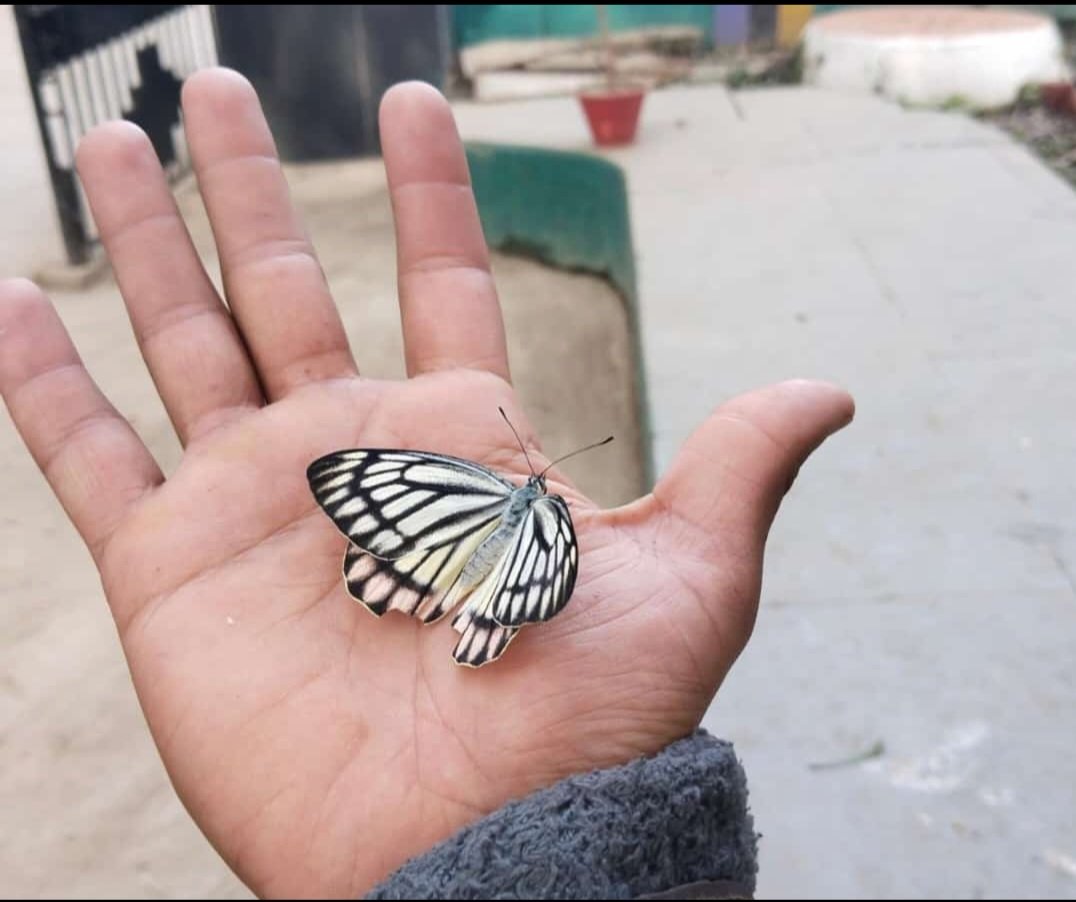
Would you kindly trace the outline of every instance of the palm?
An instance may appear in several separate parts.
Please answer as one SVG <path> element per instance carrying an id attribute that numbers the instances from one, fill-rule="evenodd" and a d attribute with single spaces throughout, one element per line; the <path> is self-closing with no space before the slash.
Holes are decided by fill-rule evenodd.
<path id="1" fill-rule="evenodd" d="M 462 158 L 442 102 L 421 88 L 403 88 L 383 111 L 386 161 L 395 192 L 405 336 L 412 379 L 394 384 L 358 378 L 329 302 L 308 333 L 293 329 L 284 340 L 243 303 L 258 268 L 268 268 L 259 303 L 286 311 L 299 281 L 315 279 L 298 237 L 272 237 L 273 253 L 250 255 L 256 223 L 249 210 L 229 211 L 226 187 L 214 187 L 213 172 L 250 167 L 250 181 L 280 175 L 248 146 L 264 128 L 249 90 L 224 73 L 208 73 L 187 89 L 187 124 L 236 313 L 252 357 L 229 343 L 226 317 L 180 317 L 181 302 L 151 304 L 139 266 L 151 277 L 166 274 L 148 251 L 151 237 L 137 235 L 174 216 L 117 206 L 113 170 L 119 151 L 134 154 L 130 132 L 101 132 L 83 152 L 83 176 L 152 372 L 188 451 L 176 473 L 164 483 L 145 451 L 93 391 L 61 328 L 42 298 L 22 285 L 6 285 L 0 337 L 15 353 L 0 374 L 0 385 L 18 425 L 97 559 L 147 719 L 177 789 L 200 825 L 233 867 L 260 893 L 355 895 L 413 855 L 504 802 L 569 774 L 656 751 L 693 728 L 749 635 L 758 596 L 763 541 L 783 489 L 806 453 L 851 414 L 846 396 L 818 385 L 790 384 L 733 401 L 701 428 L 653 494 L 617 511 L 601 511 L 552 473 L 550 488 L 570 500 L 581 551 L 580 577 L 571 603 L 556 621 L 524 632 L 501 662 L 475 673 L 456 667 L 450 658 L 455 635 L 447 626 L 424 627 L 398 614 L 377 621 L 347 597 L 339 574 L 344 542 L 314 503 L 305 480 L 306 465 L 321 454 L 348 447 L 404 447 L 454 454 L 524 477 L 527 465 L 495 411 L 502 404 L 532 444 L 535 440 L 514 400 L 472 200 L 459 173 Z M 172 352 L 151 340 L 167 327 L 203 320 L 215 333 L 177 336 L 188 354 L 220 348 L 212 374 L 231 373 L 222 397 L 219 381 L 178 380 Z M 471 297 L 464 330 L 455 329 L 429 306 L 443 294 Z M 62 378 L 65 414 L 46 430 L 39 410 L 53 398 L 26 398 Z M 229 102 L 246 115 L 247 132 L 230 136 L 211 112 Z M 424 127 L 434 130 L 425 159 L 402 147 L 402 137 Z M 415 191 L 427 219 L 443 220 L 440 234 L 421 233 Z M 67 456 L 96 471 L 96 479 L 73 480 Z M 270 213 L 290 223 L 290 213 L 270 201 Z M 308 293 L 324 295 L 324 286 L 307 281 Z"/>

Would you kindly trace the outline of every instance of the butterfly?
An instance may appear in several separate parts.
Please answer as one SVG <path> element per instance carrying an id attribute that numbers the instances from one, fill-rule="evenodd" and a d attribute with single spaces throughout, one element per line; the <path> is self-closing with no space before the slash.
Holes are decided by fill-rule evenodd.
<path id="1" fill-rule="evenodd" d="M 501 409 L 527 460 L 532 476 L 520 487 L 478 463 L 442 454 L 408 450 L 360 449 L 338 451 L 315 460 L 306 471 L 309 484 L 317 503 L 349 541 L 344 558 L 344 580 L 348 593 L 378 617 L 394 609 L 431 624 L 459 605 L 452 625 L 461 635 L 452 654 L 458 664 L 475 668 L 499 659 L 522 626 L 548 621 L 565 607 L 574 589 L 578 568 L 578 549 L 569 507 L 561 496 L 547 493 L 546 473 L 556 462 L 611 441 L 613 436 L 557 460 L 536 474 L 521 440 Z"/>

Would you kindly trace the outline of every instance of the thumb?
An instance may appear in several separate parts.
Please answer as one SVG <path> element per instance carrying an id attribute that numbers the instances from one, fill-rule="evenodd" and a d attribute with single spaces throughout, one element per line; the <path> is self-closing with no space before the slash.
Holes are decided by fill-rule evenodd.
<path id="1" fill-rule="evenodd" d="M 739 396 L 723 404 L 691 435 L 653 492 L 662 505 L 704 534 L 722 534 L 728 539 L 746 540 L 750 547 L 738 549 L 744 553 L 760 552 L 781 501 L 805 460 L 826 438 L 849 423 L 854 415 L 854 403 L 849 393 L 831 384 L 795 379 Z"/>

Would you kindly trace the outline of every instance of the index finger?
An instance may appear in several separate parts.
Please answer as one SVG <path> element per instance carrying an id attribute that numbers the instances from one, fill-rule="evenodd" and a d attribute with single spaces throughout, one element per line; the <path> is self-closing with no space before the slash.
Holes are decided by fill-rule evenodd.
<path id="1" fill-rule="evenodd" d="M 450 368 L 481 369 L 510 379 L 503 320 L 489 265 L 489 258 L 470 181 L 466 158 L 448 102 L 430 85 L 412 82 L 395 86 L 386 93 L 380 109 L 381 140 L 395 219 L 400 300 L 407 368 L 410 375 Z"/>

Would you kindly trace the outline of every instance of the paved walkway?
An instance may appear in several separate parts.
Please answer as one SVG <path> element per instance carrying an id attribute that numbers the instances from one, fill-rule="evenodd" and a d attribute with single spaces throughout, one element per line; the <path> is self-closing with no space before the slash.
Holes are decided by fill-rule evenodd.
<path id="1" fill-rule="evenodd" d="M 1076 193 L 999 132 L 960 116 L 907 111 L 880 101 L 794 88 L 739 92 L 694 87 L 649 96 L 637 145 L 607 154 L 627 170 L 640 281 L 642 336 L 658 471 L 715 403 L 742 390 L 789 376 L 810 375 L 841 381 L 858 397 L 858 420 L 808 464 L 772 535 L 761 614 L 753 641 L 727 682 L 705 724 L 736 742 L 749 773 L 762 847 L 759 896 L 1073 896 L 1076 886 L 1076 526 Z M 465 138 L 588 150 L 584 121 L 573 99 L 456 108 Z M 885 750 L 867 762 L 818 769 L 872 750 Z"/>

